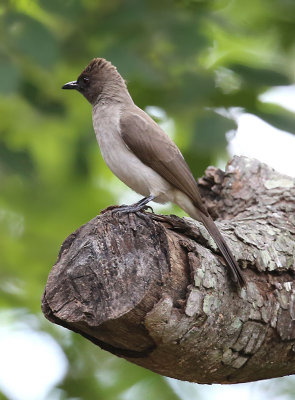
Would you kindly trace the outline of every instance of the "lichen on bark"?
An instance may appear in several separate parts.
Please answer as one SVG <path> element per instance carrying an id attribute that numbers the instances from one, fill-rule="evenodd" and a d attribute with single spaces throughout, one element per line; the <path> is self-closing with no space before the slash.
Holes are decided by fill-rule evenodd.
<path id="1" fill-rule="evenodd" d="M 204 177 L 199 180 L 199 186 L 206 203 L 244 272 L 247 282 L 244 288 L 237 290 L 229 278 L 225 263 L 216 246 L 201 224 L 188 218 L 166 217 L 151 214 L 141 215 L 118 215 L 109 211 L 94 218 L 67 238 L 63 245 L 57 262 L 50 272 L 42 300 L 42 311 L 48 319 L 80 334 L 102 348 L 130 361 L 161 374 L 184 380 L 202 383 L 236 383 L 276 377 L 295 373 L 295 288 L 294 283 L 295 261 L 295 179 L 279 174 L 260 162 L 242 157 L 235 157 L 224 172 L 212 167 L 208 168 Z"/>

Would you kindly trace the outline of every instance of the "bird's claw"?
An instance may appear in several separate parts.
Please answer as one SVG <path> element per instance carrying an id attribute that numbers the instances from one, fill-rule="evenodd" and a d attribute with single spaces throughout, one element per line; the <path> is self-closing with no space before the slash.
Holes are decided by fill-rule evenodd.
<path id="1" fill-rule="evenodd" d="M 126 205 L 122 205 L 111 210 L 112 215 L 116 213 L 121 214 L 136 213 L 142 213 L 148 210 L 150 210 L 153 214 L 153 210 L 151 206 L 147 206 L 132 205 L 128 206 Z"/>
<path id="2" fill-rule="evenodd" d="M 148 205 L 144 206 L 142 209 L 142 211 L 145 211 L 150 210 L 150 212 L 154 213 L 154 211 L 152 207 Z"/>

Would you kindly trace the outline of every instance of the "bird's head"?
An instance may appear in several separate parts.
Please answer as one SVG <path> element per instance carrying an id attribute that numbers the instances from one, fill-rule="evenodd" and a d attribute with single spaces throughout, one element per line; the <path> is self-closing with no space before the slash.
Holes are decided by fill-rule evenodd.
<path id="1" fill-rule="evenodd" d="M 125 84 L 122 78 L 115 67 L 109 62 L 102 58 L 93 58 L 87 66 L 82 72 L 79 76 L 76 81 L 69 82 L 62 86 L 62 89 L 73 89 L 77 90 L 93 105 L 97 102 L 100 95 L 104 92 L 108 92 L 108 88 L 112 86 L 117 83 Z"/>

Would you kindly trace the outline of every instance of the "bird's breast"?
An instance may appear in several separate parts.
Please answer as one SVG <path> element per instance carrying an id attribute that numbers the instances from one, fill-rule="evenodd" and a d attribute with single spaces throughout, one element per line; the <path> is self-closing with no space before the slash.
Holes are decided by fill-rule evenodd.
<path id="1" fill-rule="evenodd" d="M 116 105 L 98 105 L 93 108 L 93 124 L 97 140 L 103 157 L 107 165 L 115 175 L 129 187 L 138 193 L 144 196 L 148 196 L 152 194 L 156 196 L 166 192 L 170 186 L 159 174 L 146 165 L 142 163 L 138 157 L 127 147 L 121 136 L 120 129 L 120 120 L 122 109 Z"/>

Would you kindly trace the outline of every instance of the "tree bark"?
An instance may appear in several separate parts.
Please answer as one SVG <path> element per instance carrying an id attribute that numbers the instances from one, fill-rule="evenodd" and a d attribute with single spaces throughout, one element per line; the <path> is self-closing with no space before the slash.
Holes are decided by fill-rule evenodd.
<path id="1" fill-rule="evenodd" d="M 67 238 L 61 248 L 58 260 L 50 272 L 42 300 L 42 311 L 49 320 L 82 335 L 103 349 L 160 374 L 183 380 L 204 383 L 238 383 L 276 377 L 295 373 L 295 289 L 294 282 L 295 260 L 295 180 L 276 172 L 264 164 L 244 157 L 235 157 L 224 172 L 211 166 L 207 169 L 205 177 L 199 180 L 199 186 L 210 213 L 217 223 L 244 272 L 247 283 L 245 288 L 237 290 L 230 280 L 225 263 L 215 244 L 201 224 L 189 218 L 165 217 L 152 214 L 136 215 L 120 215 L 107 211 L 88 222 Z"/>

